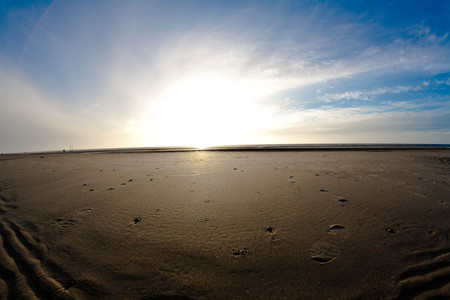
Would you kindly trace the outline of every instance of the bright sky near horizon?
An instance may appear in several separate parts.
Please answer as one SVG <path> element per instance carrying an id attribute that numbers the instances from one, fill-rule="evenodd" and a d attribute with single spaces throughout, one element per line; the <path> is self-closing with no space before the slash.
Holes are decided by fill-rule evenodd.
<path id="1" fill-rule="evenodd" d="M 0 2 L 0 152 L 61 150 L 73 145 L 74 149 L 161 146 L 200 146 L 235 144 L 338 143 L 450 143 L 450 0 L 420 1 L 153 1 L 25 1 L 7 0 Z"/>

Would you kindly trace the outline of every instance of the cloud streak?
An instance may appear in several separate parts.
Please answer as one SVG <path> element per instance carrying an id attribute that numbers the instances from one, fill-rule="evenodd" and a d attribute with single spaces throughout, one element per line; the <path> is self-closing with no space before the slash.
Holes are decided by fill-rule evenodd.
<path id="1" fill-rule="evenodd" d="M 376 96 L 385 94 L 389 93 L 398 94 L 400 93 L 421 91 L 425 89 L 426 83 L 418 86 L 405 86 L 387 87 L 379 88 L 375 90 L 369 91 L 348 91 L 343 93 L 333 94 L 325 94 L 319 97 L 319 100 L 329 103 L 331 102 L 343 100 L 357 100 L 366 101 L 373 100 Z"/>

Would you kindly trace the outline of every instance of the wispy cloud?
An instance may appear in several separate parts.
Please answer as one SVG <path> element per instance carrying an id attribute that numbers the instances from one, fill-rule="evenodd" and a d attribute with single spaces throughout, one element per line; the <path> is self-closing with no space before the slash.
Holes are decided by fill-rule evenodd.
<path id="1" fill-rule="evenodd" d="M 422 22 L 422 24 L 418 24 L 412 27 L 409 31 L 409 32 L 412 36 L 425 43 L 438 44 L 444 44 L 449 42 L 449 32 L 444 33 L 440 36 L 433 32 L 429 26 L 425 26 Z"/>
<path id="2" fill-rule="evenodd" d="M 362 143 L 410 143 L 414 141 L 418 143 L 440 143 L 450 137 L 450 114 L 447 110 L 437 109 L 419 112 L 403 111 L 389 111 L 372 108 L 363 109 L 359 108 L 333 108 L 327 109 L 313 109 L 303 111 L 289 117 L 290 124 L 265 134 L 274 137 L 283 136 L 290 142 L 301 141 L 305 143 L 341 143 L 345 142 Z"/>
<path id="3" fill-rule="evenodd" d="M 406 86 L 386 87 L 380 88 L 370 91 L 350 91 L 342 93 L 330 94 L 325 93 L 325 94 L 318 97 L 319 100 L 328 103 L 336 101 L 345 100 L 354 100 L 365 101 L 374 100 L 375 96 L 382 95 L 387 93 L 391 93 L 396 94 L 413 91 L 420 91 L 426 89 L 426 84 L 416 86 Z"/>

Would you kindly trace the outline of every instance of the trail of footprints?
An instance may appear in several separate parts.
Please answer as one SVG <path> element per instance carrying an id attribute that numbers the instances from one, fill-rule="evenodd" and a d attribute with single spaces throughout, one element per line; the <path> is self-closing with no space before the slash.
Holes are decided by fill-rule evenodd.
<path id="1" fill-rule="evenodd" d="M 64 285 L 51 277 L 43 266 L 43 260 L 46 254 L 46 248 L 16 223 L 1 217 L 10 209 L 19 208 L 6 198 L 0 195 L 0 279 L 8 288 L 6 299 L 74 299 L 68 291 L 74 284 L 74 280 L 56 265 L 48 261 L 47 264 L 52 266 L 65 280 Z M 397 277 L 396 283 L 400 286 L 400 293 L 397 299 L 450 299 L 450 248 L 435 250 L 414 252 L 411 256 L 426 258 L 424 262 L 412 265 Z M 322 236 L 314 242 L 310 250 L 311 258 L 319 264 L 325 264 L 334 260 L 340 253 L 339 248 L 327 242 Z M 334 235 L 344 231 L 345 227 L 339 224 L 333 224 L 327 229 L 328 234 Z M 247 252 L 247 248 L 233 250 L 233 256 L 244 256 Z M 337 195 L 333 195 L 343 206 L 348 200 Z M 274 229 L 267 226 L 266 231 L 272 234 Z M 320 193 L 330 193 L 326 190 L 319 189 Z M 295 183 L 292 175 L 288 181 Z M 443 164 L 448 163 L 448 158 L 444 158 Z M 136 218 L 133 223 L 139 222 L 141 218 Z M 442 291 L 446 291 L 448 294 L 442 295 Z M 115 190 L 111 186 L 108 190 Z M 133 182 L 132 178 L 128 182 Z M 71 219 L 67 221 L 77 221 Z"/>
<path id="2" fill-rule="evenodd" d="M 407 256 L 407 260 L 422 261 L 419 263 L 412 264 L 401 273 L 396 280 L 396 284 L 401 288 L 397 299 L 450 299 L 450 233 L 440 232 L 440 238 L 444 241 L 446 246 L 430 250 L 416 250 Z M 311 258 L 319 264 L 324 264 L 332 262 L 338 256 L 340 252 L 339 248 L 327 242 L 325 237 L 321 237 L 314 242 L 310 250 Z M 344 226 L 337 224 L 329 226 L 328 234 L 338 234 L 345 230 Z M 338 197 L 338 201 L 344 204 L 349 201 L 342 197 Z M 385 228 L 388 233 L 396 233 L 395 229 L 389 227 Z M 322 189 L 318 192 L 328 193 L 327 190 Z"/>
<path id="3" fill-rule="evenodd" d="M 335 259 L 340 253 L 340 249 L 336 246 L 326 241 L 325 242 L 326 238 L 322 237 L 315 241 L 310 249 L 311 258 L 319 264 L 324 264 L 329 263 Z M 345 226 L 338 224 L 334 224 L 329 226 L 327 233 L 333 235 L 338 235 L 345 232 Z M 333 199 L 336 199 L 342 206 L 346 206 L 344 204 L 348 202 L 347 198 L 337 195 L 332 195 Z M 320 189 L 319 192 L 322 193 L 329 193 L 329 191 L 324 189 Z M 315 174 L 315 176 L 319 176 L 319 174 Z"/>
<path id="4" fill-rule="evenodd" d="M 51 277 L 43 265 L 43 261 L 46 255 L 47 249 L 40 243 L 36 240 L 19 225 L 2 217 L 0 219 L 0 278 L 7 287 L 7 292 L 6 299 L 73 299 L 68 290 L 73 284 L 73 280 L 55 265 L 51 264 L 57 269 L 58 273 L 67 278 L 67 281 L 63 284 Z"/>
<path id="5" fill-rule="evenodd" d="M 33 237 L 18 224 L 13 221 L 8 220 L 5 215 L 11 209 L 17 209 L 16 200 L 14 197 L 6 197 L 0 194 L 0 287 L 6 288 L 6 294 L 0 294 L 0 299 L 76 299 L 69 291 L 76 284 L 72 276 L 63 270 L 56 264 L 46 258 L 47 254 L 47 248 Z M 52 224 L 59 225 L 61 229 L 74 225 L 78 222 L 76 219 L 57 218 Z M 88 213 L 92 211 L 91 207 L 80 210 L 81 214 Z M 84 286 L 82 293 L 91 294 L 89 290 L 89 282 L 83 282 L 83 285 L 87 285 L 88 290 L 84 292 Z M 52 277 L 50 273 L 58 274 L 59 281 Z M 135 224 L 140 221 L 139 217 L 132 222 Z M 0 189 L 0 192 L 4 192 L 4 189 Z M 93 293 L 98 295 L 97 290 Z M 131 178 L 128 182 L 134 181 Z M 86 187 L 87 183 L 81 186 Z"/>

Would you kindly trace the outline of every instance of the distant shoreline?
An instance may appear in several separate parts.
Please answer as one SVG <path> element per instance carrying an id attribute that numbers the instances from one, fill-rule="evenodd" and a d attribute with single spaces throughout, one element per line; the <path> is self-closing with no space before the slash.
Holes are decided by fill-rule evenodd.
<path id="1" fill-rule="evenodd" d="M 22 155 L 45 154 L 59 154 L 82 153 L 86 154 L 112 153 L 149 153 L 172 152 L 210 151 L 373 151 L 408 150 L 441 150 L 450 149 L 450 144 L 354 144 L 348 143 L 346 144 L 265 144 L 243 145 L 236 145 L 216 146 L 201 148 L 180 146 L 162 147 L 141 147 L 119 148 L 80 149 L 74 150 L 35 151 L 27 152 L 3 153 L 1 155 Z"/>

